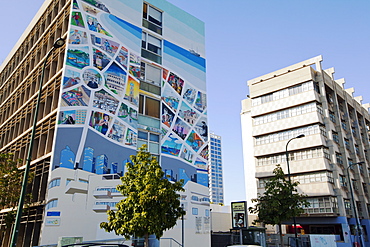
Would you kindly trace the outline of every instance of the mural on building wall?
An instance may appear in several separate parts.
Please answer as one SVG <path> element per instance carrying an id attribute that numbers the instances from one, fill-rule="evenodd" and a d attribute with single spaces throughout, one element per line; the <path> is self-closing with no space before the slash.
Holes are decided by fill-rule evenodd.
<path id="1" fill-rule="evenodd" d="M 88 0 L 74 0 L 72 6 L 64 72 L 57 133 L 64 133 L 56 137 L 53 169 L 68 164 L 68 168 L 79 168 L 92 172 L 97 172 L 97 166 L 89 163 L 97 162 L 98 156 L 104 155 L 104 163 L 107 167 L 103 169 L 99 168 L 99 173 L 111 172 L 118 170 L 112 165 L 123 161 L 112 159 L 117 151 L 128 150 L 125 159 L 136 150 L 138 141 L 138 130 L 143 129 L 161 134 L 160 149 L 161 154 L 183 162 L 185 170 L 187 165 L 197 169 L 199 174 L 188 174 L 188 176 L 198 178 L 200 184 L 208 186 L 202 174 L 207 171 L 208 149 L 208 128 L 206 112 L 206 101 L 205 86 L 198 84 L 201 79 L 204 85 L 203 75 L 205 70 L 204 59 L 168 41 L 163 41 L 163 56 L 171 56 L 175 66 L 171 67 L 171 62 L 166 66 L 154 63 L 141 57 L 141 28 L 125 20 L 124 10 L 111 9 L 108 3 L 102 1 L 97 4 Z M 142 69 L 142 61 L 162 69 L 162 73 L 158 75 L 158 83 L 161 87 L 161 95 L 160 128 L 155 128 L 138 123 L 140 79 L 145 80 Z M 91 162 L 87 162 L 86 150 L 94 150 L 95 155 Z M 68 135 L 73 128 L 80 128 L 78 138 Z M 104 141 L 109 147 L 104 149 L 98 141 L 94 141 L 93 137 Z M 61 153 L 66 153 L 74 159 L 61 162 L 62 157 L 67 157 Z M 190 72 L 175 70 L 184 67 Z M 146 93 L 153 98 L 154 94 Z M 180 174 L 179 170 L 173 173 Z"/>

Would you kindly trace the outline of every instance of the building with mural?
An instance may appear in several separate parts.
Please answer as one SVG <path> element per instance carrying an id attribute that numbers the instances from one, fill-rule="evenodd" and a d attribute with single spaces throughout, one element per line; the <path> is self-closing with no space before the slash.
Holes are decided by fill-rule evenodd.
<path id="1" fill-rule="evenodd" d="M 107 220 L 106 211 L 115 208 L 116 203 L 122 198 L 115 188 L 119 184 L 129 158 L 141 145 L 146 144 L 150 152 L 158 158 L 167 178 L 174 181 L 184 179 L 186 192 L 181 193 L 181 202 L 187 213 L 182 227 L 181 222 L 162 236 L 180 242 L 184 230 L 188 246 L 210 246 L 210 226 L 208 162 L 209 157 L 205 61 L 204 23 L 191 15 L 164 0 L 99 0 L 46 0 L 42 7 L 0 68 L 0 151 L 14 153 L 15 158 L 26 159 L 33 112 L 43 60 L 57 38 L 62 37 L 67 41 L 65 46 L 54 51 L 46 66 L 43 93 L 31 166 L 35 176 L 30 188 L 32 195 L 31 208 L 24 213 L 20 227 L 19 240 L 25 246 L 56 244 L 59 237 L 82 237 L 83 241 L 120 238 L 99 228 L 100 222 Z M 1 210 L 0 223 L 4 233 L 3 244 L 8 243 L 10 230 L 5 228 L 5 211 Z"/>
<path id="2" fill-rule="evenodd" d="M 210 181 L 209 185 L 210 189 L 210 199 L 212 203 L 219 204 L 224 204 L 223 173 L 222 159 L 221 136 L 217 135 L 213 133 L 210 133 Z"/>
<path id="3" fill-rule="evenodd" d="M 292 181 L 299 181 L 298 191 L 307 195 L 307 200 L 311 205 L 304 208 L 304 213 L 296 219 L 301 230 L 306 234 L 328 234 L 336 236 L 332 243 L 337 246 L 355 246 L 360 243 L 359 236 L 369 245 L 368 238 L 370 232 L 369 215 L 370 206 L 369 183 L 369 133 L 370 125 L 369 104 L 362 104 L 362 96 L 354 97 L 354 88 L 344 89 L 344 79 L 334 79 L 334 69 L 322 69 L 322 57 L 318 56 L 248 81 L 250 92 L 250 97 L 242 101 L 242 111 L 241 115 L 243 136 L 243 147 L 245 170 L 245 175 L 248 203 L 253 198 L 257 198 L 257 192 L 263 194 L 265 181 L 273 176 L 272 170 L 279 164 L 288 174 L 286 155 L 287 150 Z M 287 233 L 293 234 L 292 221 L 286 221 Z M 358 225 L 362 228 L 362 232 L 356 231 Z M 359 223 L 356 223 L 356 214 L 358 217 Z"/>

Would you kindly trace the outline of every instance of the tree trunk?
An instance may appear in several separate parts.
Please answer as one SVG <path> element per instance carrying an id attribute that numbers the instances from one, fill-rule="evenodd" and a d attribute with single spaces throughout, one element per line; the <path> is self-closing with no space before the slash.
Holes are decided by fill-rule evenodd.
<path id="1" fill-rule="evenodd" d="M 149 234 L 147 233 L 146 232 L 145 237 L 144 247 L 149 247 Z"/>
<path id="2" fill-rule="evenodd" d="M 282 227 L 280 222 L 278 225 L 279 232 L 280 244 L 281 247 L 285 246 L 284 245 L 283 240 Z"/>

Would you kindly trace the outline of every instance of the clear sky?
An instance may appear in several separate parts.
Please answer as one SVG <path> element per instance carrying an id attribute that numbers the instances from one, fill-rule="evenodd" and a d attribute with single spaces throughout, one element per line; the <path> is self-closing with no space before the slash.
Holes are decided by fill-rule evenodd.
<path id="1" fill-rule="evenodd" d="M 241 100 L 245 98 L 248 92 L 246 81 L 318 55 L 323 55 L 323 69 L 335 67 L 335 79 L 346 78 L 345 88 L 355 87 L 355 96 L 363 96 L 363 103 L 370 103 L 370 89 L 369 85 L 370 59 L 370 1 L 366 0 L 305 0 L 230 0 L 167 0 L 205 22 L 206 26 L 206 41 L 209 125 L 212 132 L 222 136 L 225 197 L 225 203 L 230 205 L 230 201 L 245 200 L 245 192 L 240 120 Z M 43 0 L 2 1 L 2 12 L 0 19 L 2 24 L 0 44 L 0 62 L 2 62 L 15 44 L 41 5 Z"/>

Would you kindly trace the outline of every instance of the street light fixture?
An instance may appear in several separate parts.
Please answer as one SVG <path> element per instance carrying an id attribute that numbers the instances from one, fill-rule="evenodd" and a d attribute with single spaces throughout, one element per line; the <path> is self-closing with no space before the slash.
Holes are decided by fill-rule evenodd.
<path id="1" fill-rule="evenodd" d="M 363 160 L 362 162 L 354 163 L 353 163 L 349 165 L 348 166 L 346 170 L 347 170 L 347 177 L 350 189 L 351 200 L 354 212 L 355 219 L 357 227 L 357 229 L 356 233 L 358 236 L 360 243 L 361 241 L 361 246 L 365 246 L 362 240 L 361 234 L 362 234 L 361 230 L 361 226 L 359 220 L 357 212 L 357 209 L 354 197 L 351 180 L 350 181 L 349 170 L 350 168 L 355 165 L 359 165 L 365 163 Z"/>
<path id="2" fill-rule="evenodd" d="M 288 172 L 288 178 L 290 185 L 291 183 L 291 175 L 290 171 L 289 160 L 288 145 L 292 140 L 302 138 L 306 136 L 303 134 L 301 134 L 297 136 L 293 138 L 292 138 L 287 142 L 285 151 L 286 157 L 287 166 Z M 296 216 L 293 216 L 293 222 L 295 238 L 296 247 L 298 247 L 298 239 L 296 223 Z M 291 192 L 292 194 L 292 191 Z"/>
<path id="3" fill-rule="evenodd" d="M 40 77 L 38 96 L 35 109 L 32 129 L 29 146 L 27 157 L 26 164 L 24 172 L 22 185 L 21 192 L 18 205 L 17 212 L 13 229 L 10 247 L 15 247 L 17 242 L 18 233 L 23 209 L 24 201 L 26 194 L 27 184 L 30 167 L 32 156 L 33 147 L 37 124 L 37 118 L 39 110 L 39 106 L 41 101 L 43 81 L 44 79 L 45 69 L 48 59 L 54 50 L 60 48 L 65 44 L 65 40 L 59 37 L 55 42 L 50 50 L 47 54 L 43 64 L 41 78 Z"/>

